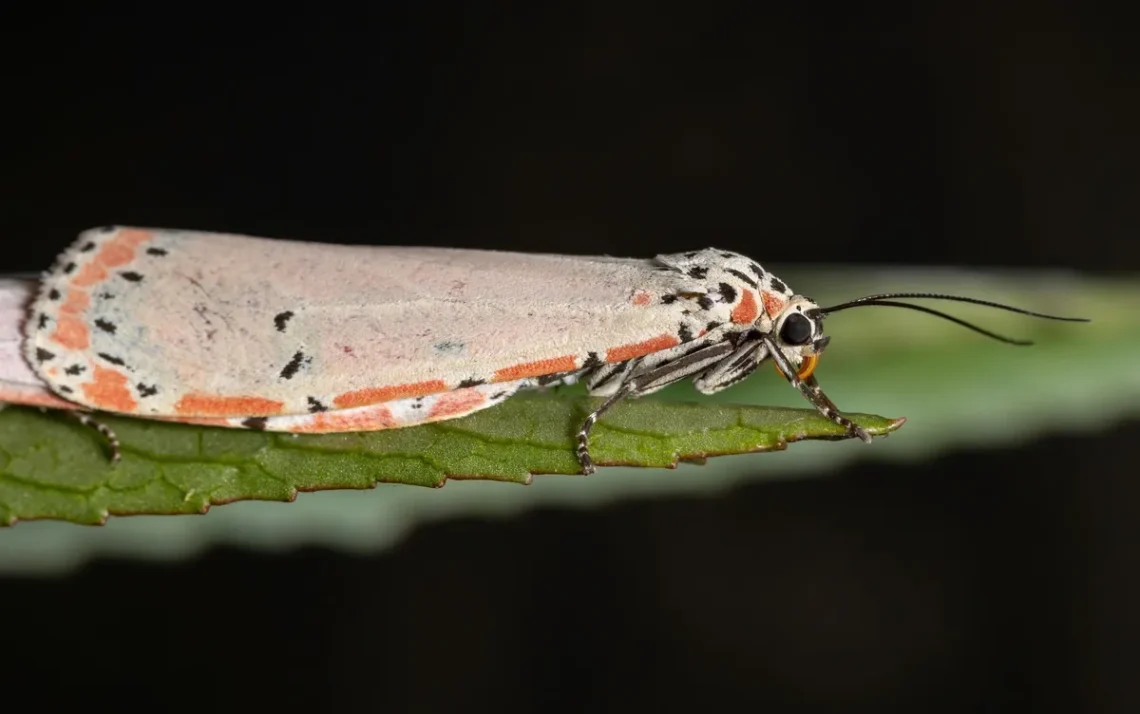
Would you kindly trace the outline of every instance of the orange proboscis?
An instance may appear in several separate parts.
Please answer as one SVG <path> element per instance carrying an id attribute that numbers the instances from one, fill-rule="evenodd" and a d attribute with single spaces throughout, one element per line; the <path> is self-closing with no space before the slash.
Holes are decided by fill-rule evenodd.
<path id="1" fill-rule="evenodd" d="M 623 345 L 607 350 L 605 361 L 608 363 L 621 362 L 655 352 L 661 351 L 679 345 L 680 341 L 675 335 L 664 333 L 656 337 L 640 342 Z"/>
<path id="2" fill-rule="evenodd" d="M 336 407 L 344 409 L 381 403 L 397 399 L 427 395 L 447 391 L 447 384 L 442 380 L 432 380 L 428 381 L 391 386 L 367 388 L 344 393 L 334 397 L 333 402 Z"/>
<path id="3" fill-rule="evenodd" d="M 577 367 L 577 359 L 573 354 L 564 356 L 518 364 L 505 368 L 496 371 L 491 381 L 496 382 L 512 381 L 529 377 L 541 376 L 563 372 L 574 371 Z"/>
<path id="4" fill-rule="evenodd" d="M 813 374 L 818 364 L 820 357 L 817 353 L 813 355 L 806 355 L 797 371 L 796 377 L 801 380 L 805 380 Z M 776 370 L 782 376 L 786 376 L 780 371 L 778 366 L 773 363 Z"/>

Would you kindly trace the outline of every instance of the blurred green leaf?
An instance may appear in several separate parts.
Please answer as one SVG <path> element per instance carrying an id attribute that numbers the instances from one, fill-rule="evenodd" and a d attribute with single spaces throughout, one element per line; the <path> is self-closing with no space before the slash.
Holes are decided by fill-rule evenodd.
<path id="1" fill-rule="evenodd" d="M 498 406 L 461 419 L 404 429 L 365 433 L 318 435 L 293 435 L 181 425 L 101 415 L 100 419 L 118 433 L 124 457 L 113 467 L 102 450 L 101 435 L 71 419 L 29 408 L 9 408 L 0 414 L 0 524 L 33 519 L 58 519 L 91 524 L 103 523 L 109 515 L 204 513 L 213 505 L 248 499 L 293 501 L 298 491 L 373 488 L 378 482 L 440 487 L 449 479 L 481 479 L 530 483 L 532 474 L 579 474 L 580 468 L 574 454 L 575 434 L 584 418 L 601 400 L 560 398 L 553 395 L 522 395 Z M 679 460 L 696 460 L 718 455 L 780 450 L 799 439 L 847 439 L 841 428 L 808 409 L 773 409 L 637 400 L 616 406 L 595 426 L 590 449 L 598 465 L 675 467 Z M 871 434 L 886 434 L 903 423 L 868 415 L 853 415 Z"/>

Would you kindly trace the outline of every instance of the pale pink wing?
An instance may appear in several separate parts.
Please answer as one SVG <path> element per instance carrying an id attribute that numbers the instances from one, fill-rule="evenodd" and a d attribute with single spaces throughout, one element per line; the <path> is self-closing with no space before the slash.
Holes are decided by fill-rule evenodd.
<path id="1" fill-rule="evenodd" d="M 41 378 L 62 396 L 91 407 L 132 414 L 198 417 L 302 414 L 319 409 L 341 409 L 450 390 L 466 384 L 502 381 L 578 369 L 589 361 L 621 361 L 676 345 L 680 333 L 697 334 L 709 314 L 691 315 L 682 301 L 665 301 L 661 298 L 693 287 L 683 274 L 655 268 L 651 261 L 447 249 L 327 245 L 185 231 L 113 228 L 84 233 L 49 273 L 34 304 L 25 355 Z"/>

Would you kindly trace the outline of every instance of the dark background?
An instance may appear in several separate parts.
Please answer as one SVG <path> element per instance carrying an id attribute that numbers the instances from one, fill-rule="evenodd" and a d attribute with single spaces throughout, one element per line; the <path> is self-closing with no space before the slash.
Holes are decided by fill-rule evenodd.
<path id="1" fill-rule="evenodd" d="M 0 181 L 3 271 L 42 270 L 80 229 L 110 223 L 218 230 L 312 240 L 643 255 L 712 245 L 747 253 L 767 264 L 821 262 L 1073 267 L 1098 274 L 1136 269 L 1140 119 L 1134 22 L 1116 10 L 1048 2 L 888 4 L 871 9 L 588 0 L 577 4 L 443 3 L 207 9 L 151 2 L 149 11 L 85 13 L 51 5 L 38 18 L 5 10 L 0 51 L 5 132 Z M 278 556 L 224 550 L 177 566 L 99 561 L 66 580 L 4 579 L 0 584 L 5 698 L 24 692 L 38 704 L 296 708 L 385 711 L 473 708 L 549 711 L 626 708 L 639 701 L 659 709 L 763 707 L 770 711 L 1137 711 L 1139 516 L 1134 423 L 1097 436 L 1050 435 L 1016 450 L 960 453 L 920 466 L 863 465 L 801 482 L 741 486 L 717 498 L 641 501 L 584 512 L 545 510 L 502 522 L 460 521 L 426 527 L 389 554 L 366 559 L 313 550 Z"/>

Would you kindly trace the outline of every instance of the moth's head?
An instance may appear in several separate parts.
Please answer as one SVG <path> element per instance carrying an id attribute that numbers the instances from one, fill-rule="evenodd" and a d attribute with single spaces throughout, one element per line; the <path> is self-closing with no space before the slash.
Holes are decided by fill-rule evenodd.
<path id="1" fill-rule="evenodd" d="M 801 379 L 806 379 L 814 372 L 820 356 L 827 346 L 830 338 L 824 335 L 822 322 L 824 314 L 819 305 L 807 297 L 794 295 L 785 304 L 783 308 L 772 320 L 771 334 L 776 346 L 785 358 L 796 370 L 797 376 Z"/>

